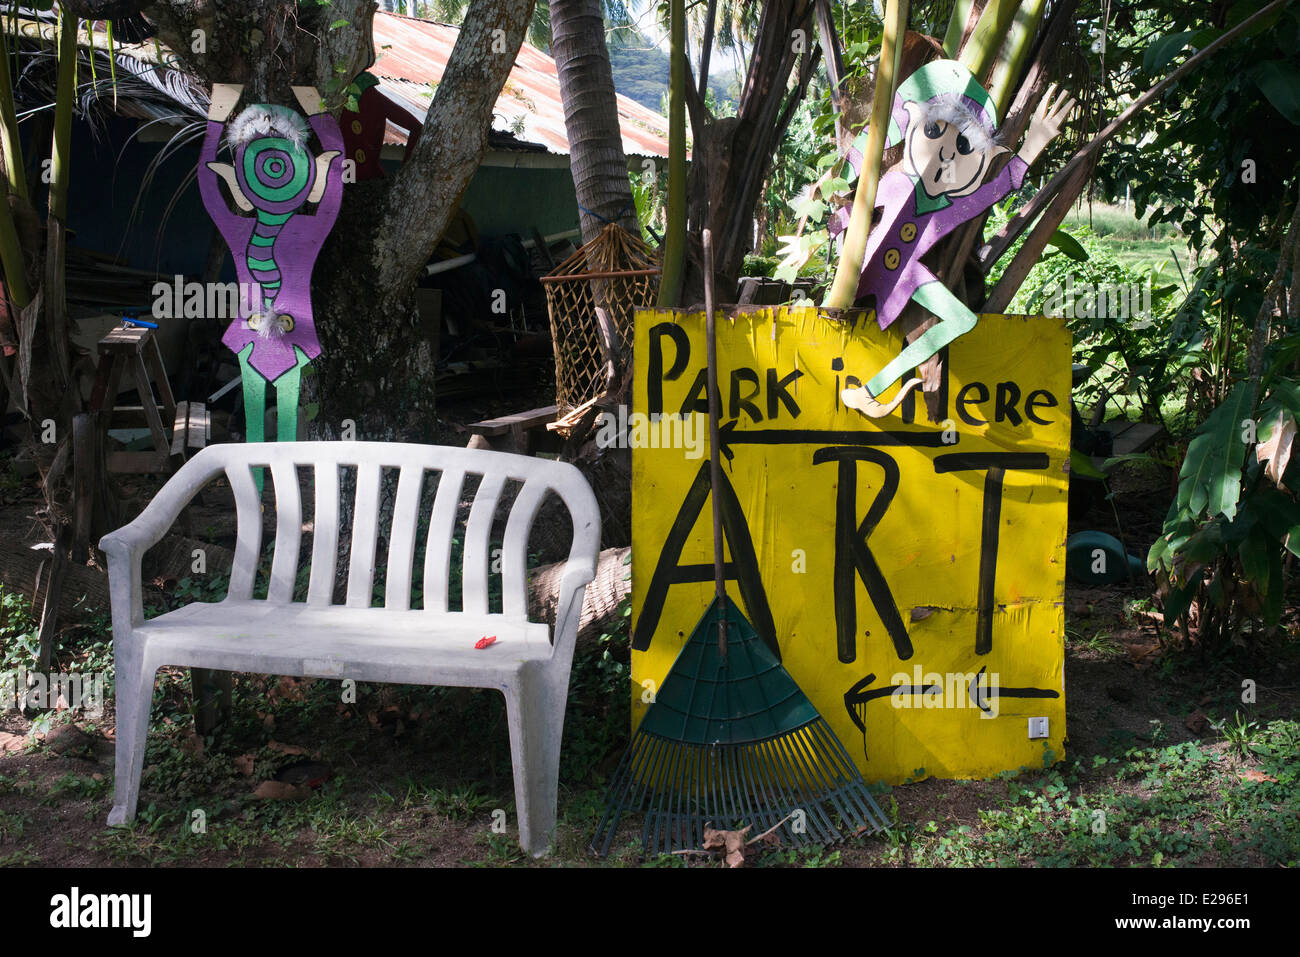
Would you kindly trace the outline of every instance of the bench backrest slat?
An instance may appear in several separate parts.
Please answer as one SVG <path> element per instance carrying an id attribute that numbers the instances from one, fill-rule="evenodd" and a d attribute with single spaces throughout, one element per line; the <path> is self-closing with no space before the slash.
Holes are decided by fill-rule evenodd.
<path id="1" fill-rule="evenodd" d="M 429 524 L 424 568 L 423 591 L 425 609 L 440 612 L 448 611 L 448 594 L 450 571 L 451 542 L 465 476 L 464 469 L 449 468 L 442 471 L 439 479 L 436 497 Z"/>
<path id="2" fill-rule="evenodd" d="M 487 614 L 489 601 L 488 584 L 491 563 L 490 534 L 494 516 L 504 487 L 506 476 L 500 471 L 484 474 L 471 508 L 465 532 L 462 586 L 463 611 L 474 614 Z"/>
<path id="3" fill-rule="evenodd" d="M 381 467 L 378 462 L 359 464 L 357 471 L 356 493 L 346 603 L 348 607 L 370 607 L 373 589 L 377 525 L 379 516 L 381 488 Z"/>
<path id="4" fill-rule="evenodd" d="M 233 464 L 226 472 L 235 498 L 238 533 L 229 586 L 229 597 L 240 599 L 248 599 L 252 597 L 253 584 L 260 557 L 262 534 L 261 507 L 251 469 L 247 464 Z"/>
<path id="5" fill-rule="evenodd" d="M 301 491 L 298 484 L 296 469 L 292 462 L 280 461 L 273 464 L 271 471 L 276 498 L 276 524 L 275 547 L 267 599 L 276 602 L 287 602 L 292 601 L 301 543 L 302 517 Z"/>
<path id="6" fill-rule="evenodd" d="M 389 609 L 406 610 L 410 608 L 412 569 L 424 470 L 421 466 L 407 466 L 401 469 L 393 512 L 387 561 L 387 576 L 385 588 L 384 607 Z"/>
<path id="7" fill-rule="evenodd" d="M 526 579 L 528 536 L 533 521 L 549 490 L 545 483 L 534 478 L 526 482 L 513 503 L 503 539 L 502 576 L 503 612 L 510 616 L 523 617 L 527 616 L 527 583 Z"/>
<path id="8" fill-rule="evenodd" d="M 339 574 L 340 527 L 348 510 L 352 516 L 345 601 L 348 608 L 370 608 L 376 581 L 382 578 L 384 610 L 411 609 L 420 530 L 428 520 L 423 559 L 423 609 L 435 613 L 459 610 L 479 616 L 491 612 L 490 589 L 500 573 L 502 614 L 519 620 L 527 617 L 526 573 L 529 531 L 547 495 L 555 493 L 578 520 L 571 555 L 593 563 L 600 529 L 593 494 L 577 469 L 558 462 L 462 448 L 361 442 L 219 444 L 200 451 L 169 481 L 171 499 L 191 498 L 197 489 L 224 473 L 233 491 L 238 528 L 229 593 L 231 600 L 251 600 L 257 587 L 265 518 L 253 472 L 268 469 L 274 499 L 275 546 L 266 600 L 277 603 L 293 602 L 302 560 L 304 508 L 299 469 L 314 482 L 308 604 L 319 607 L 332 606 Z M 385 470 L 398 470 L 391 528 L 380 527 Z M 508 491 L 513 494 L 499 554 L 493 550 L 497 516 Z M 451 564 L 463 520 L 463 561 L 457 569 Z M 459 579 L 463 603 L 456 610 L 450 597 Z M 437 491 L 430 511 L 424 489 L 436 480 Z M 349 503 L 349 480 L 355 468 L 355 498 Z M 381 537 L 388 539 L 384 554 L 378 554 Z"/>
<path id="9" fill-rule="evenodd" d="M 339 531 L 338 527 L 339 509 L 339 466 L 335 461 L 317 463 L 314 470 L 315 502 L 313 516 L 313 544 L 307 604 L 315 606 L 326 606 L 331 604 L 335 585 Z"/>

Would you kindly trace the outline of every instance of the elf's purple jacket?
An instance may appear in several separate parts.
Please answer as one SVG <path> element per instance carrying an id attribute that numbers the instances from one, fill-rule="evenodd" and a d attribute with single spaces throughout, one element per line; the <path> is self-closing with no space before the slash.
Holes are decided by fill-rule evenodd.
<path id="1" fill-rule="evenodd" d="M 870 293 L 875 295 L 877 320 L 881 329 L 888 327 L 899 315 L 918 287 L 938 280 L 921 262 L 922 256 L 941 238 L 1020 188 L 1028 167 L 1018 156 L 1014 156 L 998 175 L 969 195 L 955 198 L 944 208 L 925 213 L 917 212 L 917 183 L 898 167 L 881 177 L 874 205 L 883 210 L 880 221 L 873 227 L 869 236 L 857 298 Z M 829 227 L 834 236 L 847 228 L 850 210 L 847 206 L 836 213 Z"/>
<path id="2" fill-rule="evenodd" d="M 337 122 L 327 112 L 307 117 L 324 150 L 338 150 L 329 167 L 329 182 L 313 215 L 300 209 L 287 220 L 275 239 L 274 256 L 283 283 L 275 300 L 275 312 L 293 316 L 294 327 L 281 335 L 264 338 L 247 325 L 245 294 L 239 296 L 240 318 L 231 323 L 221 341 L 237 354 L 250 343 L 254 344 L 248 363 L 270 382 L 297 365 L 295 345 L 311 360 L 321 353 L 311 310 L 311 274 L 318 254 L 337 217 L 341 203 L 342 185 L 339 172 L 344 144 Z M 217 161 L 220 142 L 225 126 L 209 119 L 197 170 L 202 202 L 231 250 L 241 290 L 254 289 L 254 280 L 247 264 L 247 248 L 259 220 L 253 214 L 241 215 L 231 210 L 216 175 L 206 164 Z"/>

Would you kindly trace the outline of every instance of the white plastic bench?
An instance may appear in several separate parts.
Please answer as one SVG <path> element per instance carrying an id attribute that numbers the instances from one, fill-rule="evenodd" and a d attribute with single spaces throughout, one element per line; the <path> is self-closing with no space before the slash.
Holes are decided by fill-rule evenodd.
<path id="1" fill-rule="evenodd" d="M 163 665 L 363 681 L 499 689 L 506 699 L 520 843 L 525 851 L 538 856 L 548 849 L 556 816 L 558 764 L 569 678 L 585 586 L 593 578 L 601 531 L 595 496 L 579 471 L 569 464 L 483 450 L 395 443 L 294 442 L 218 445 L 199 452 L 175 474 L 136 520 L 100 540 L 109 562 L 116 676 L 117 731 L 115 791 L 109 826 L 124 825 L 135 817 L 156 670 Z M 217 603 L 195 603 L 145 622 L 142 611 L 141 557 L 160 540 L 199 489 L 223 473 L 234 492 L 238 529 L 228 597 Z M 527 619 L 526 560 L 529 530 L 548 491 L 556 493 L 569 511 L 575 532 L 559 595 L 554 632 Z M 252 470 L 268 465 L 276 498 L 275 546 L 266 599 L 252 598 L 262 546 L 262 514 Z M 340 468 L 356 466 L 356 493 L 345 604 L 333 604 L 339 532 Z M 383 468 L 400 468 L 389 538 L 383 606 L 372 608 Z M 501 559 L 502 612 L 489 614 L 490 535 L 499 500 L 509 480 L 522 482 L 506 523 Z M 312 467 L 316 489 L 307 601 L 293 601 L 303 522 L 298 466 Z M 448 610 L 452 542 L 466 475 L 482 475 L 464 529 L 461 611 Z M 412 570 L 425 471 L 439 473 L 423 566 L 423 609 L 411 609 Z M 480 651 L 474 643 L 492 634 L 498 640 Z"/>

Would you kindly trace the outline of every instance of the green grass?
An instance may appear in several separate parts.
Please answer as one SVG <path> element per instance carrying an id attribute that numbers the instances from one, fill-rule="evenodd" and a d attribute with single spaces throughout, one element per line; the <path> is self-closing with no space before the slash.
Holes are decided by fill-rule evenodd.
<path id="1" fill-rule="evenodd" d="M 1088 228 L 1101 246 L 1127 268 L 1145 274 L 1148 270 L 1155 269 L 1154 283 L 1158 285 L 1176 283 L 1181 287 L 1190 270 L 1191 257 L 1185 241 L 1179 232 L 1169 224 L 1161 224 L 1153 229 L 1134 216 L 1132 210 L 1126 211 L 1117 206 L 1095 204 L 1076 207 L 1067 216 L 1061 227 L 1068 233 L 1075 234 L 1082 228 Z"/>
<path id="2" fill-rule="evenodd" d="M 1249 761 L 1238 762 L 1223 742 L 1191 741 L 1094 756 L 1089 766 L 1074 759 L 1039 774 L 1008 778 L 1006 794 L 995 806 L 980 810 L 978 823 L 945 828 L 938 820 L 896 823 L 885 857 L 911 865 L 984 866 L 1175 866 L 1212 865 L 1296 866 L 1300 861 L 1300 798 L 1296 797 L 1300 774 L 1296 763 L 1300 724 L 1279 719 L 1258 730 Z"/>
<path id="3" fill-rule="evenodd" d="M 1088 224 L 1095 236 L 1127 241 L 1140 240 L 1169 240 L 1178 241 L 1179 233 L 1170 223 L 1162 223 L 1152 228 L 1143 220 L 1137 218 L 1133 206 L 1126 210 L 1120 206 L 1100 203 L 1077 205 L 1067 215 L 1062 226 L 1068 231 L 1080 224 Z"/>

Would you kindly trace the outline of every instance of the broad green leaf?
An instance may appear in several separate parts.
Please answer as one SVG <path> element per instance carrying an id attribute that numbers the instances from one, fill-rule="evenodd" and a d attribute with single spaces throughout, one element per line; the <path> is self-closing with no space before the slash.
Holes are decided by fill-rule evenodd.
<path id="1" fill-rule="evenodd" d="M 1272 60 L 1257 65 L 1251 72 L 1255 82 L 1273 107 L 1293 124 L 1300 125 L 1300 68 L 1292 60 Z"/>
<path id="2" fill-rule="evenodd" d="M 1070 258 L 1079 262 L 1085 262 L 1090 258 L 1086 249 L 1072 236 L 1059 227 L 1049 240 L 1048 244 L 1058 249 Z"/>
<path id="3" fill-rule="evenodd" d="M 1260 515 L 1260 525 L 1296 556 L 1300 558 L 1300 503 L 1274 488 L 1265 487 L 1250 496 L 1249 505 Z"/>
<path id="4" fill-rule="evenodd" d="M 812 196 L 806 196 L 790 204 L 796 218 L 808 218 L 815 221 L 820 221 L 826 213 L 827 207 L 825 202 Z"/>
<path id="5" fill-rule="evenodd" d="M 1276 406 L 1283 409 L 1300 419 L 1300 384 L 1288 378 L 1276 378 L 1270 385 L 1266 403 L 1271 407 Z"/>
<path id="6" fill-rule="evenodd" d="M 1234 517 L 1241 491 L 1241 475 L 1246 448 L 1241 422 L 1252 417 L 1253 407 L 1251 389 L 1247 383 L 1237 383 L 1227 398 L 1209 416 L 1189 445 L 1180 473 L 1176 504 L 1180 509 L 1186 508 L 1193 518 L 1204 514 L 1208 519 L 1223 514 L 1229 521 Z"/>
<path id="7" fill-rule="evenodd" d="M 1070 470 L 1071 476 L 1077 475 L 1098 480 L 1105 481 L 1107 477 L 1105 473 L 1097 468 L 1092 462 L 1090 457 L 1077 450 L 1071 450 L 1070 463 Z"/>
<path id="8" fill-rule="evenodd" d="M 1275 544 L 1269 541 L 1265 533 L 1257 527 L 1244 540 L 1238 550 L 1243 572 L 1247 579 L 1262 586 L 1268 582 L 1270 553 L 1278 550 Z"/>
<path id="9" fill-rule="evenodd" d="M 821 196 L 828 200 L 838 193 L 848 192 L 850 185 L 848 180 L 840 176 L 830 178 L 823 183 L 820 189 Z"/>
<path id="10" fill-rule="evenodd" d="M 1188 43 L 1195 34 L 1195 31 L 1186 31 L 1181 33 L 1170 34 L 1153 41 L 1147 48 L 1143 55 L 1143 70 L 1148 76 L 1153 75 L 1164 68 Z"/>
<path id="11" fill-rule="evenodd" d="M 1188 582 L 1181 586 L 1171 588 L 1170 594 L 1166 599 L 1164 605 L 1164 613 L 1167 626 L 1170 626 L 1188 610 L 1205 571 L 1201 569 L 1196 572 Z"/>

